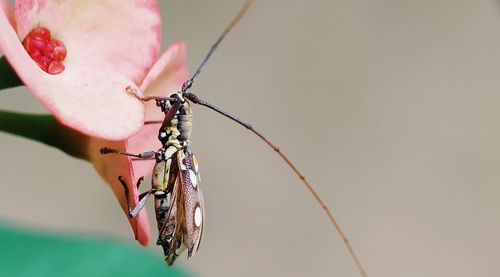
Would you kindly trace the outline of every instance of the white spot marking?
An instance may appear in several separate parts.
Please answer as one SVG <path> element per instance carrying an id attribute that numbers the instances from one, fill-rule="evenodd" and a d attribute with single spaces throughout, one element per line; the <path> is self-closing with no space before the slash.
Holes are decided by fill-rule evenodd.
<path id="1" fill-rule="evenodd" d="M 196 208 L 194 216 L 194 220 L 196 227 L 200 227 L 202 222 L 202 216 L 200 207 L 199 206 L 197 207 Z"/>
<path id="2" fill-rule="evenodd" d="M 167 136 L 166 132 L 161 132 L 160 135 L 161 138 L 165 138 Z"/>
<path id="3" fill-rule="evenodd" d="M 189 170 L 189 178 L 194 188 L 196 188 L 198 184 L 198 179 L 196 175 L 193 171 L 194 170 Z"/>
<path id="4" fill-rule="evenodd" d="M 165 192 L 160 190 L 158 190 L 154 192 L 154 195 L 159 196 L 165 195 Z"/>

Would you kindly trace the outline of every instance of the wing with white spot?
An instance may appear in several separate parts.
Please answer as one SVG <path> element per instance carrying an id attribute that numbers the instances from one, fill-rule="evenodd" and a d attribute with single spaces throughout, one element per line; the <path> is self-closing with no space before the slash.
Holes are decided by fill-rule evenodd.
<path id="1" fill-rule="evenodd" d="M 202 195 L 199 185 L 200 181 L 200 177 L 198 169 L 198 165 L 196 157 L 189 151 L 179 151 L 178 154 L 179 174 L 181 178 L 181 193 L 184 200 L 184 214 L 187 236 L 186 241 L 188 249 L 188 257 L 191 257 L 198 249 L 202 237 L 204 221 L 204 211 Z"/>

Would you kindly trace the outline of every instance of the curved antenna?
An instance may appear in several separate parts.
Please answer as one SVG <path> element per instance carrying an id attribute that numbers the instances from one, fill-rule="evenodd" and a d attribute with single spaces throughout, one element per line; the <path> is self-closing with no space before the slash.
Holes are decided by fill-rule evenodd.
<path id="1" fill-rule="evenodd" d="M 249 124 L 213 105 L 200 99 L 194 93 L 183 93 L 184 97 L 195 103 L 206 107 L 236 122 L 255 134 L 277 153 L 294 172 L 303 183 L 322 208 L 335 228 L 349 252 L 362 277 L 367 277 L 367 275 L 349 240 L 337 221 L 331 211 L 310 183 L 285 154 L 274 144 Z"/>
<path id="2" fill-rule="evenodd" d="M 254 0 L 246 0 L 242 7 L 240 9 L 238 13 L 227 26 L 223 32 L 216 41 L 211 47 L 209 51 L 195 72 L 192 77 L 183 84 L 181 92 L 186 92 L 192 85 L 196 77 L 200 74 L 201 70 L 210 58 L 213 53 L 225 37 L 234 27 L 246 13 L 252 4 Z"/>
<path id="3" fill-rule="evenodd" d="M 324 211 L 335 228 L 342 240 L 353 260 L 361 275 L 361 276 L 366 277 L 368 276 L 361 263 L 348 238 L 344 232 L 328 207 L 310 183 L 306 179 L 305 177 L 280 149 L 264 136 L 249 124 L 244 122 L 236 117 L 209 103 L 199 99 L 197 96 L 186 91 L 192 87 L 194 81 L 219 45 L 225 37 L 236 25 L 246 13 L 253 2 L 253 0 L 246 0 L 238 13 L 228 25 L 216 41 L 211 47 L 203 60 L 191 78 L 186 81 L 183 85 L 181 91 L 184 97 L 195 103 L 206 107 L 236 122 L 252 132 L 256 135 L 275 151 L 294 172 L 303 183 Z M 152 124 L 159 123 L 158 121 L 151 121 L 147 123 Z"/>

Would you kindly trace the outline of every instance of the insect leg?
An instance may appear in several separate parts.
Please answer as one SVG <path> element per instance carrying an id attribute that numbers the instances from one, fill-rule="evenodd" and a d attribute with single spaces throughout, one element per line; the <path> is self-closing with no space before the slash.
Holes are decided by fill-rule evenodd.
<path id="1" fill-rule="evenodd" d="M 155 159 L 155 157 L 152 157 L 148 158 L 142 158 L 144 159 L 138 158 L 133 158 L 130 160 L 135 161 L 145 161 Z"/>
<path id="2" fill-rule="evenodd" d="M 148 151 L 137 154 L 130 153 L 121 151 L 118 151 L 120 150 L 104 147 L 100 149 L 100 153 L 104 155 L 105 154 L 118 154 L 135 157 L 141 159 L 149 159 L 155 157 L 156 153 L 155 151 Z"/>
<path id="3" fill-rule="evenodd" d="M 145 120 L 144 125 L 156 124 L 160 124 L 164 121 L 162 120 L 154 120 L 150 121 L 146 121 Z"/>
<path id="4" fill-rule="evenodd" d="M 132 95 L 138 99 L 143 101 L 147 101 L 154 100 L 159 101 L 163 100 L 165 101 L 176 102 L 178 99 L 170 97 L 158 96 L 142 96 L 136 89 L 131 87 L 132 86 L 127 86 L 125 89 L 128 94 Z"/>
<path id="5" fill-rule="evenodd" d="M 147 191 L 143 193 L 139 196 L 139 202 L 135 208 L 133 210 L 131 207 L 129 192 L 125 181 L 122 176 L 119 176 L 118 179 L 122 185 L 124 189 L 127 204 L 128 212 L 130 218 L 134 218 L 145 205 L 149 196 L 156 190 L 152 189 Z M 141 182 L 143 181 L 144 177 L 141 177 L 137 182 L 136 186 L 139 187 Z"/>
<path id="6" fill-rule="evenodd" d="M 129 216 L 133 218 L 134 217 L 139 213 L 139 212 L 145 205 L 150 196 L 156 191 L 155 189 L 151 189 L 141 194 L 139 198 L 140 199 L 136 207 L 131 211 L 129 211 Z"/>

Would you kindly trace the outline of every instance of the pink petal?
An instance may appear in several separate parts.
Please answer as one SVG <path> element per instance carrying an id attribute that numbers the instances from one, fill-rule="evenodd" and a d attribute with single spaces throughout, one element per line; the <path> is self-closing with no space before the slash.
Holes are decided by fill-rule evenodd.
<path id="1" fill-rule="evenodd" d="M 187 79 L 188 75 L 186 63 L 186 44 L 182 41 L 178 41 L 173 44 L 165 51 L 148 72 L 141 85 L 141 90 L 146 95 L 169 95 L 178 91 L 179 91 L 183 83 Z"/>
<path id="2" fill-rule="evenodd" d="M 10 7 L 9 2 L 8 0 L 0 0 L 0 11 L 4 11 L 3 12 L 12 26 L 15 26 L 13 13 Z"/>
<path id="3" fill-rule="evenodd" d="M 52 1 L 40 0 L 18 0 L 15 4 L 15 16 L 17 24 L 17 32 L 20 38 L 24 38 L 34 27 L 40 25 L 48 28 L 54 37 L 64 42 L 69 52 L 73 52 L 74 57 L 80 65 L 100 65 L 104 63 L 118 73 L 131 79 L 135 84 L 140 84 L 148 71 L 158 57 L 161 40 L 161 19 L 156 1 L 150 0 L 137 1 L 133 0 L 88 0 L 84 1 L 78 0 Z"/>
<path id="4" fill-rule="evenodd" d="M 146 209 L 142 209 L 132 220 L 128 216 L 128 210 L 123 187 L 118 180 L 118 176 L 123 176 L 127 184 L 130 195 L 130 199 L 132 203 L 132 207 L 136 206 L 138 202 L 138 191 L 136 187 L 136 179 L 133 173 L 131 161 L 126 156 L 110 154 L 108 155 L 101 155 L 99 150 L 104 147 L 114 148 L 123 151 L 125 150 L 125 146 L 124 142 L 111 141 L 95 138 L 91 138 L 88 145 L 87 154 L 89 152 L 90 160 L 103 179 L 110 185 L 117 198 L 131 225 L 135 235 L 135 238 L 143 245 L 148 245 L 150 238 L 150 228 Z"/>
<path id="5" fill-rule="evenodd" d="M 184 81 L 187 79 L 188 75 L 185 58 L 186 54 L 186 47 L 184 41 L 179 41 L 169 47 L 151 69 L 141 86 L 141 91 L 144 91 L 144 95 L 150 95 L 167 96 L 180 90 Z M 158 139 L 158 130 L 161 124 L 152 124 L 150 125 L 145 125 L 136 135 L 129 139 L 126 146 L 127 151 L 136 153 L 160 149 L 161 145 Z M 154 163 L 154 161 L 134 161 L 133 166 L 134 172 L 136 176 L 147 176 L 151 174 Z M 149 101 L 146 105 L 146 121 L 158 120 L 162 120 L 164 116 L 159 107 L 157 107 L 154 101 Z"/>
<path id="6" fill-rule="evenodd" d="M 2 11 L 3 11 L 9 22 L 13 27 L 14 25 L 14 23 L 12 11 L 9 6 L 9 4 L 7 0 L 0 0 L 0 15 Z M 3 57 L 3 53 L 0 48 L 0 58 Z"/>
<path id="7" fill-rule="evenodd" d="M 138 192 L 135 185 L 139 177 L 151 175 L 154 163 L 154 160 L 139 161 L 139 160 L 130 161 L 127 157 L 118 155 L 99 155 L 99 149 L 103 147 L 113 148 L 134 153 L 140 153 L 146 151 L 154 151 L 162 147 L 157 138 L 159 125 L 158 124 L 144 125 L 138 133 L 124 142 L 113 142 L 94 138 L 90 140 L 88 151 L 91 161 L 103 179 L 110 184 L 124 211 L 128 212 L 123 188 L 116 177 L 123 176 L 127 182 L 128 189 L 131 194 L 131 198 L 134 208 L 138 201 Z M 184 42 L 177 42 L 166 50 L 165 52 L 153 66 L 145 79 L 144 83 L 141 87 L 146 88 L 146 95 L 168 95 L 179 90 L 184 82 L 187 78 L 187 69 L 185 61 L 186 49 Z M 144 208 L 130 223 L 139 242 L 145 246 L 150 240 L 149 224 L 145 210 Z M 146 110 L 148 120 L 158 120 L 163 118 L 163 114 L 153 101 Z"/>
<path id="8" fill-rule="evenodd" d="M 126 1 L 98 0 L 84 1 L 75 0 L 61 1 L 15 1 L 15 15 L 19 36 L 15 33 L 7 1 L 1 0 L 0 27 L 0 48 L 23 81 L 59 121 L 86 134 L 112 140 L 123 140 L 139 130 L 144 120 L 144 106 L 124 91 L 127 86 L 141 83 L 145 75 L 157 57 L 160 41 L 160 19 L 156 2 L 151 0 L 139 1 Z M 66 45 L 68 55 L 64 63 L 66 69 L 59 75 L 50 75 L 41 70 L 27 54 L 20 42 L 28 32 L 36 26 L 46 26 L 52 33 L 53 38 L 60 40 Z"/>

